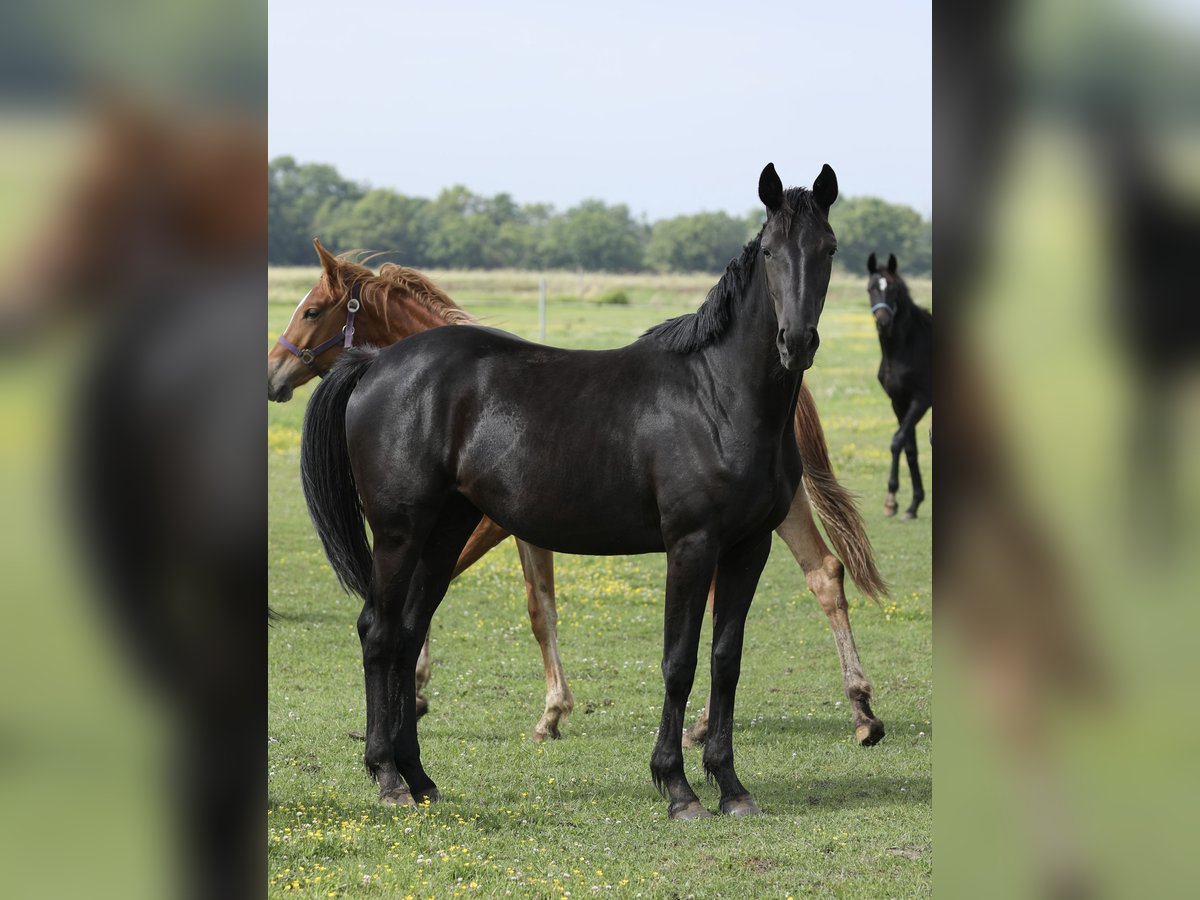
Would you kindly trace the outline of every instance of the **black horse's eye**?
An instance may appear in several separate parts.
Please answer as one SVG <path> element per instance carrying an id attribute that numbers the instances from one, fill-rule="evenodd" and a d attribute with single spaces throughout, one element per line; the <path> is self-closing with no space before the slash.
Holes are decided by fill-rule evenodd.
<path id="1" fill-rule="evenodd" d="M 769 258 L 771 257 L 771 253 L 769 249 L 763 248 L 763 254 L 764 258 Z"/>
<path id="2" fill-rule="evenodd" d="M 828 251 L 828 257 L 831 259 L 835 257 L 837 250 L 836 246 Z"/>
<path id="3" fill-rule="evenodd" d="M 305 319 L 314 319 L 319 316 L 320 312 L 317 308 L 310 308 L 305 311 L 304 316 Z"/>

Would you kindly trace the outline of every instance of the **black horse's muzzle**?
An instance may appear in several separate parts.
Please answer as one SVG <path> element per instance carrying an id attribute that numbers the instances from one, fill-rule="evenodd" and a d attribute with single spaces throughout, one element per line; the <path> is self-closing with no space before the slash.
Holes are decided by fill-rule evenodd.
<path id="1" fill-rule="evenodd" d="M 820 341 L 816 328 L 809 326 L 798 335 L 790 334 L 781 329 L 777 336 L 777 347 L 779 352 L 781 365 L 790 372 L 803 372 L 812 366 Z"/>

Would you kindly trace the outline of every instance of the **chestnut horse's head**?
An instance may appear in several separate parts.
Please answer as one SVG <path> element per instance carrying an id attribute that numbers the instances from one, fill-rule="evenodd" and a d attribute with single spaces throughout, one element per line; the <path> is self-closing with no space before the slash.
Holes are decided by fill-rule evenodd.
<path id="1" fill-rule="evenodd" d="M 323 271 L 317 282 L 299 303 L 283 333 L 268 354 L 268 399 L 282 403 L 290 399 L 295 388 L 327 370 L 339 353 L 353 342 L 356 316 L 362 302 L 357 295 L 362 279 L 373 274 L 368 269 L 335 257 L 314 238 L 314 246 L 320 259 Z"/>

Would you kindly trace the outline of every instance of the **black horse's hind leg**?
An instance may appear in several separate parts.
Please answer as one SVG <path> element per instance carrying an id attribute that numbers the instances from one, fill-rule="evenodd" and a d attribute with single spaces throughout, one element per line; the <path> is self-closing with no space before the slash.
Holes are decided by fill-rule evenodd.
<path id="1" fill-rule="evenodd" d="M 439 514 L 422 550 L 411 579 L 401 615 L 398 652 L 392 674 L 397 683 L 398 715 L 393 717 L 391 734 L 395 766 L 406 783 L 415 802 L 438 800 L 440 795 L 435 784 L 422 766 L 417 731 L 415 665 L 429 630 L 432 617 L 445 595 L 460 553 L 481 518 L 479 511 L 457 493 L 447 503 Z"/>
<path id="2" fill-rule="evenodd" d="M 770 552 L 771 536 L 769 532 L 762 537 L 723 555 L 718 562 L 714 608 L 714 629 L 711 662 L 712 684 L 709 707 L 709 733 L 704 754 L 704 766 L 709 777 L 717 782 L 721 792 L 720 808 L 722 813 L 730 815 L 753 815 L 762 812 L 735 774 L 733 757 L 732 734 L 735 695 L 740 672 L 745 620 L 760 576 Z"/>
<path id="3" fill-rule="evenodd" d="M 892 405 L 898 419 L 899 426 L 891 441 L 892 461 L 891 474 L 888 487 L 889 493 L 885 506 L 885 511 L 889 516 L 895 513 L 897 506 L 895 495 L 899 485 L 899 457 L 901 450 L 905 450 L 913 483 L 913 501 L 905 514 L 904 519 L 916 518 L 917 505 L 925 498 L 916 459 L 915 431 L 917 425 L 931 406 L 931 402 L 921 397 L 913 397 L 906 402 L 897 398 L 893 398 Z"/>
<path id="4" fill-rule="evenodd" d="M 708 591 L 716 564 L 715 550 L 706 535 L 692 535 L 675 542 L 668 550 L 663 659 L 662 665 L 665 693 L 662 717 L 651 762 L 651 773 L 655 784 L 669 799 L 669 818 L 690 819 L 711 815 L 701 804 L 685 776 L 681 743 L 685 705 L 693 684 L 697 659 L 697 651 Z"/>
<path id="5" fill-rule="evenodd" d="M 898 430 L 893 437 L 890 448 L 891 452 L 891 460 L 884 509 L 885 516 L 891 517 L 896 514 L 898 507 L 896 496 L 899 489 L 899 468 L 902 443 L 899 439 L 900 431 Z M 908 405 L 893 397 L 891 403 L 899 424 L 902 428 L 905 411 Z"/>
<path id="6" fill-rule="evenodd" d="M 918 506 L 923 502 L 925 495 L 918 460 L 918 451 L 915 427 L 909 431 L 905 446 L 905 454 L 909 469 L 912 486 L 912 499 L 910 507 L 906 510 L 903 519 L 916 519 Z"/>
<path id="7" fill-rule="evenodd" d="M 408 792 L 395 765 L 392 741 L 392 718 L 400 713 L 398 683 L 396 672 L 399 631 L 403 602 L 418 559 L 417 549 L 411 541 L 397 540 L 385 535 L 376 537 L 371 585 L 368 600 L 360 614 L 358 625 L 363 652 L 363 663 L 366 688 L 367 730 L 364 760 L 368 770 L 379 786 L 379 796 L 384 803 L 408 803 Z"/>

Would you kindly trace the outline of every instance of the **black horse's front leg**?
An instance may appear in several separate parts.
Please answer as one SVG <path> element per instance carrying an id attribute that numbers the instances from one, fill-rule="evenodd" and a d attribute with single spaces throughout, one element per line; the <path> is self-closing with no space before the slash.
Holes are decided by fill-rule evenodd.
<path id="1" fill-rule="evenodd" d="M 669 548 L 664 627 L 664 648 L 662 665 L 665 693 L 662 717 L 651 762 L 651 772 L 655 785 L 669 800 L 669 817 L 675 819 L 692 819 L 711 815 L 701 804 L 685 775 L 681 744 L 684 710 L 694 680 L 700 631 L 705 611 L 707 594 L 716 563 L 714 546 L 707 536 L 692 535 L 677 541 Z"/>
<path id="2" fill-rule="evenodd" d="M 714 608 L 714 628 L 711 663 L 712 683 L 709 707 L 709 733 L 704 754 L 704 766 L 709 777 L 717 782 L 721 792 L 720 810 L 727 815 L 753 815 L 762 812 L 738 778 L 734 769 L 732 737 L 735 694 L 739 678 L 745 622 L 759 578 L 770 552 L 771 536 L 769 530 L 765 535 L 745 543 L 721 556 L 718 562 Z"/>

